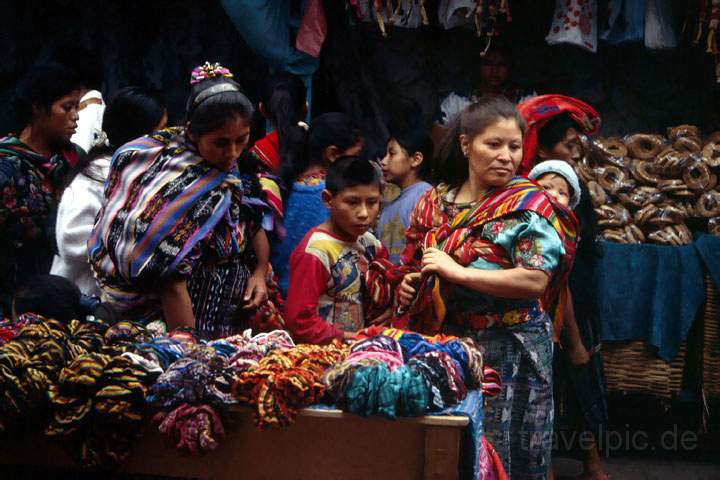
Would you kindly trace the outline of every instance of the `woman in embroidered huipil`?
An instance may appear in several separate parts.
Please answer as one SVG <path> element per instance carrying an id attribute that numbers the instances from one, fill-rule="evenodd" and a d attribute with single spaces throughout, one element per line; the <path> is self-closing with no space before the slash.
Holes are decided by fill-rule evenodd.
<path id="1" fill-rule="evenodd" d="M 227 70 L 218 65 L 207 64 L 193 71 L 193 87 L 187 106 L 187 123 L 185 127 L 167 129 L 133 141 L 119 148 L 114 155 L 105 191 L 105 205 L 99 214 L 88 244 L 90 262 L 103 292 L 103 300 L 112 304 L 125 319 L 162 325 L 163 319 L 168 327 L 195 327 L 202 336 L 214 338 L 231 335 L 241 329 L 250 312 L 266 303 L 269 244 L 263 228 L 268 207 L 262 198 L 256 172 L 238 160 L 247 144 L 252 105 Z"/>
<path id="2" fill-rule="evenodd" d="M 502 394 L 486 403 L 485 431 L 500 454 L 511 479 L 545 478 L 550 464 L 553 407 L 552 388 L 552 325 L 542 306 L 541 297 L 554 297 L 572 265 L 578 223 L 570 211 L 552 204 L 539 186 L 514 174 L 521 163 L 525 123 L 509 101 L 500 97 L 483 97 L 460 114 L 444 142 L 440 145 L 436 168 L 441 183 L 423 195 L 412 215 L 403 262 L 408 271 L 398 289 L 398 302 L 407 313 L 395 321 L 398 326 L 409 320 L 409 326 L 431 333 L 442 331 L 472 336 L 483 346 L 486 362 L 502 372 Z"/>
<path id="3" fill-rule="evenodd" d="M 82 88 L 81 80 L 75 72 L 59 64 L 49 63 L 35 66 L 25 74 L 16 87 L 14 102 L 14 133 L 0 139 L 0 316 L 10 316 L 12 293 L 34 276 L 49 272 L 55 250 L 55 216 L 60 195 L 68 173 L 79 161 L 78 149 L 69 141 L 77 127 L 79 102 Z"/>

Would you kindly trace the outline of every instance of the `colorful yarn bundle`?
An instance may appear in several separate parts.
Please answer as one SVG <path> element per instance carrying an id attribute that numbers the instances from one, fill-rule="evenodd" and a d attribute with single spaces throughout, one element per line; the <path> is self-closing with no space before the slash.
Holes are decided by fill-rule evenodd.
<path id="1" fill-rule="evenodd" d="M 150 335 L 145 330 L 142 326 L 128 321 L 121 321 L 109 327 L 105 333 L 104 341 L 105 345 L 103 353 L 111 355 L 119 355 L 125 352 L 133 349 L 136 344 L 142 343 L 149 339 Z"/>
<path id="2" fill-rule="evenodd" d="M 288 349 L 296 347 L 294 342 L 287 331 L 281 330 L 277 330 L 252 336 L 250 330 L 246 330 L 242 335 L 236 335 L 222 340 L 236 347 L 236 352 L 230 357 L 230 366 L 238 372 L 243 371 L 258 365 L 260 360 L 270 352 L 277 349 Z"/>
<path id="3" fill-rule="evenodd" d="M 387 336 L 396 339 L 402 348 L 406 363 L 411 358 L 424 353 L 435 351 L 446 353 L 456 361 L 463 375 L 466 384 L 470 389 L 481 388 L 485 396 L 491 397 L 500 393 L 500 377 L 498 372 L 484 364 L 482 351 L 475 341 L 470 337 L 461 338 L 445 335 L 428 336 L 395 328 L 369 327 L 360 332 L 360 336 L 367 338 L 378 335 Z"/>
<path id="4" fill-rule="evenodd" d="M 225 434 L 220 417 L 212 407 L 206 404 L 195 406 L 184 403 L 170 413 L 160 412 L 152 419 L 159 424 L 159 431 L 174 442 L 177 449 L 191 455 L 195 455 L 216 450 Z"/>
<path id="5" fill-rule="evenodd" d="M 150 382 L 148 373 L 134 364 L 130 359 L 122 356 L 113 357 L 98 353 L 88 353 L 79 356 L 61 372 L 57 383 L 49 386 L 48 395 L 54 411 L 53 419 L 46 430 L 47 435 L 65 438 L 64 443 L 83 464 L 88 466 L 113 467 L 130 456 L 133 443 L 141 435 L 147 386 Z"/>
<path id="6" fill-rule="evenodd" d="M 103 331 L 107 327 L 100 322 L 89 324 L 74 321 L 67 325 L 37 316 L 26 317 L 29 323 L 13 339 L 0 347 L 0 432 L 19 424 L 21 419 L 25 429 L 31 421 L 42 419 L 47 410 L 46 390 L 48 385 L 54 383 L 62 368 L 75 357 L 87 352 L 101 344 Z"/>
<path id="7" fill-rule="evenodd" d="M 227 361 L 224 357 L 217 355 L 212 362 L 187 356 L 175 361 L 164 373 L 160 375 L 151 389 L 151 395 L 147 398 L 148 403 L 164 408 L 173 408 L 184 403 L 194 404 L 209 403 L 221 405 L 237 403 L 231 393 L 232 386 L 235 378 L 235 372 L 227 366 Z"/>
<path id="8" fill-rule="evenodd" d="M 348 347 L 336 343 L 327 346 L 307 345 L 300 345 L 290 349 L 275 350 L 259 361 L 258 365 L 240 374 L 233 387 L 233 392 L 240 401 L 256 406 L 255 419 L 256 425 L 260 430 L 274 426 L 285 426 L 293 422 L 299 409 L 317 402 L 326 391 L 320 379 L 326 369 L 341 361 L 347 356 Z"/>
<path id="9" fill-rule="evenodd" d="M 422 415 L 430 411 L 439 411 L 457 404 L 467 396 L 468 388 L 481 388 L 486 396 L 499 394 L 500 381 L 497 372 L 483 365 L 482 353 L 472 339 L 443 336 L 428 337 L 416 333 L 393 329 L 369 328 L 360 333 L 363 339 L 352 345 L 350 354 L 343 363 L 335 366 L 325 373 L 323 380 L 329 395 L 337 406 L 345 410 L 365 416 L 376 414 L 391 418 Z"/>

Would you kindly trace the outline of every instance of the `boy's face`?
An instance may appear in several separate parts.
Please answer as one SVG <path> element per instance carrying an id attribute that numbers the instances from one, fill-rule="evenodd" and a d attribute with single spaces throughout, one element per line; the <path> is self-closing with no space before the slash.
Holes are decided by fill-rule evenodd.
<path id="1" fill-rule="evenodd" d="M 546 191 L 553 198 L 560 204 L 566 207 L 569 206 L 571 198 L 571 190 L 567 181 L 560 175 L 553 173 L 548 173 L 537 179 L 537 181 Z"/>
<path id="2" fill-rule="evenodd" d="M 381 193 L 378 185 L 360 185 L 347 188 L 333 195 L 326 189 L 323 193 L 323 199 L 330 212 L 330 220 L 340 234 L 354 239 L 365 233 L 375 224 L 380 208 Z"/>

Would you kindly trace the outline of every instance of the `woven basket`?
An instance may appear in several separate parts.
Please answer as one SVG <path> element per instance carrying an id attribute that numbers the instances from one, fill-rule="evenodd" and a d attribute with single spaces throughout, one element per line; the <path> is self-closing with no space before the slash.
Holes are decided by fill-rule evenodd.
<path id="1" fill-rule="evenodd" d="M 609 391 L 614 391 L 651 394 L 663 398 L 670 398 L 680 392 L 682 384 L 686 345 L 683 343 L 678 354 L 673 361 L 669 363 L 659 358 L 656 353 L 656 349 L 650 346 L 645 341 L 634 341 L 630 342 L 622 342 L 604 343 L 602 349 L 607 386 Z"/>
<path id="2" fill-rule="evenodd" d="M 703 339 L 703 388 L 707 396 L 716 398 L 720 397 L 720 322 L 718 313 L 720 310 L 718 304 L 718 292 L 710 276 L 706 275 L 706 305 L 704 314 Z"/>

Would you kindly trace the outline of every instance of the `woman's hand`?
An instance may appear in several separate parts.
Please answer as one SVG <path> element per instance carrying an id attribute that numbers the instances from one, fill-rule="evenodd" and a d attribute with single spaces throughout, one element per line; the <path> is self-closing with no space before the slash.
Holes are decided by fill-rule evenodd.
<path id="1" fill-rule="evenodd" d="M 410 273 L 405 275 L 398 288 L 398 297 L 400 306 L 406 307 L 410 305 L 415 296 L 418 283 L 421 277 L 421 273 L 418 272 L 414 273 Z"/>
<path id="2" fill-rule="evenodd" d="M 427 248 L 424 252 L 422 259 L 422 273 L 434 273 L 451 282 L 457 282 L 463 275 L 465 268 L 460 265 L 451 257 L 443 251 L 436 248 Z"/>
<path id="3" fill-rule="evenodd" d="M 244 299 L 245 304 L 242 308 L 246 310 L 256 309 L 265 304 L 268 299 L 268 293 L 266 281 L 266 276 L 261 273 L 263 272 L 255 272 L 249 279 L 245 291 Z"/>

